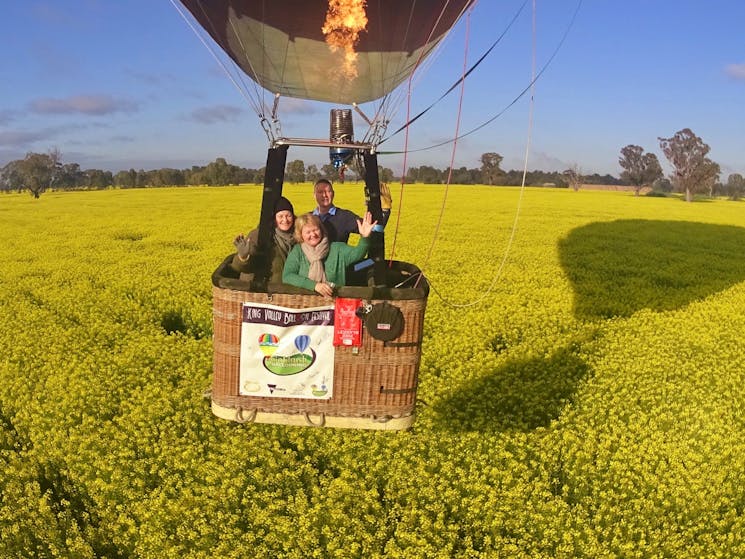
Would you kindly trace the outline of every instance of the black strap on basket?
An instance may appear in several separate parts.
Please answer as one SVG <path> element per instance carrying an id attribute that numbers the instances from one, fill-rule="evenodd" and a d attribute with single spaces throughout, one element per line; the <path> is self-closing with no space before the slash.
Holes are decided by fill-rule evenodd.
<path id="1" fill-rule="evenodd" d="M 421 345 L 421 341 L 405 342 L 399 342 L 385 341 L 383 345 L 386 347 L 417 347 Z"/>
<path id="2" fill-rule="evenodd" d="M 393 389 L 387 389 L 381 385 L 380 390 L 380 394 L 403 394 L 415 392 L 417 388 L 416 386 L 411 387 L 407 388 Z"/>

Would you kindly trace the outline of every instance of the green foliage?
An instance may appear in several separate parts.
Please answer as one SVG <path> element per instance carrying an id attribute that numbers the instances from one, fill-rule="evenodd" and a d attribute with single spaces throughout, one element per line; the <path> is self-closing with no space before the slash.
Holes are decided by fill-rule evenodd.
<path id="1" fill-rule="evenodd" d="M 0 265 L 0 557 L 118 558 L 480 558 L 745 557 L 745 343 L 745 268 L 742 263 L 745 222 L 738 204 L 717 200 L 693 206 L 674 198 L 636 197 L 629 193 L 527 188 L 514 241 L 498 280 L 494 282 L 509 241 L 520 190 L 512 188 L 451 187 L 441 224 L 443 186 L 409 186 L 393 211 L 401 215 L 396 258 L 423 265 L 438 294 L 429 296 L 415 425 L 407 432 L 378 432 L 235 424 L 214 417 L 204 396 L 212 375 L 211 273 L 230 250 L 234 233 L 256 226 L 260 189 L 231 187 L 48 193 L 40 206 L 27 196 L 7 194 L 0 209 L 5 234 Z M 336 189 L 338 205 L 358 210 L 362 204 L 361 184 Z M 299 212 L 314 205 L 308 184 L 284 186 Z M 432 259 L 425 261 L 436 224 L 441 223 Z"/>
<path id="2" fill-rule="evenodd" d="M 710 147 L 687 127 L 677 132 L 671 138 L 659 138 L 661 149 L 670 163 L 673 167 L 672 182 L 680 191 L 685 193 L 687 202 L 692 202 L 695 192 L 708 192 L 711 197 L 721 171 L 720 166 L 708 157 Z"/>
<path id="3" fill-rule="evenodd" d="M 624 169 L 621 174 L 621 179 L 634 186 L 637 194 L 643 186 L 653 185 L 655 182 L 663 177 L 663 172 L 656 155 L 652 153 L 645 153 L 642 147 L 635 145 L 628 145 L 621 149 L 621 155 L 619 158 L 619 165 Z"/>
<path id="4" fill-rule="evenodd" d="M 304 182 L 306 179 L 306 171 L 304 162 L 301 160 L 294 160 L 289 162 L 288 162 L 286 166 L 285 179 L 288 182 L 295 183 Z"/>
<path id="5" fill-rule="evenodd" d="M 726 186 L 727 195 L 733 200 L 739 200 L 745 193 L 745 178 L 738 173 L 733 173 L 728 176 L 728 180 Z"/>
<path id="6" fill-rule="evenodd" d="M 496 184 L 499 176 L 503 174 L 503 171 L 499 168 L 503 158 L 500 154 L 492 152 L 487 153 L 483 153 L 480 158 L 481 166 L 481 176 L 483 183 L 489 185 Z"/>
<path id="7" fill-rule="evenodd" d="M 55 149 L 46 154 L 29 152 L 23 159 L 10 162 L 0 170 L 0 188 L 20 190 L 27 189 L 31 195 L 38 199 L 60 176 L 63 167 L 60 161 L 59 151 Z"/>
<path id="8" fill-rule="evenodd" d="M 664 198 L 669 196 L 668 192 L 667 191 L 657 190 L 652 190 L 643 195 L 650 197 L 657 197 Z"/>

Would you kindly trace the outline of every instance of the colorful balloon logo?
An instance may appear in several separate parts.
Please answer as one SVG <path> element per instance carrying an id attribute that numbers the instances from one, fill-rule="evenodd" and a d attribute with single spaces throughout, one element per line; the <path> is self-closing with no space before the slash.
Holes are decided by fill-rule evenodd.
<path id="1" fill-rule="evenodd" d="M 263 333 L 258 339 L 260 348 L 262 352 L 266 357 L 270 357 L 276 350 L 279 342 L 279 338 L 275 334 Z"/>
<path id="2" fill-rule="evenodd" d="M 310 336 L 306 335 L 299 335 L 294 339 L 295 347 L 302 353 L 307 349 L 309 345 L 311 340 Z"/>
<path id="3" fill-rule="evenodd" d="M 285 343 L 280 354 L 271 356 L 271 359 L 265 358 L 262 362 L 263 366 L 269 371 L 274 374 L 282 376 L 292 375 L 300 373 L 310 368 L 316 360 L 316 354 L 310 346 L 311 341 L 311 337 L 307 335 L 299 335 L 294 338 L 294 344 L 298 352 L 291 355 L 280 355 L 289 351 Z M 270 343 L 274 346 L 278 345 L 276 336 L 272 336 L 273 340 L 268 340 L 267 347 Z M 260 339 L 260 345 L 265 352 L 263 340 L 270 335 L 264 334 Z M 275 351 L 276 347 L 272 347 L 271 351 Z"/>
<path id="4" fill-rule="evenodd" d="M 311 392 L 313 396 L 320 397 L 324 396 L 329 392 L 325 383 L 321 384 L 320 388 L 316 385 L 315 384 L 311 385 Z"/>

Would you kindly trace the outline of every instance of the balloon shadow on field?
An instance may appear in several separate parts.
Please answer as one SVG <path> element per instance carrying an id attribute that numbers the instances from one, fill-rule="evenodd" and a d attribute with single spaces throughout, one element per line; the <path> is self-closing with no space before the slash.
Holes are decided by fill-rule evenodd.
<path id="1" fill-rule="evenodd" d="M 575 397 L 579 383 L 590 375 L 590 368 L 576 353 L 580 346 L 574 343 L 545 358 L 515 359 L 480 377 L 465 383 L 448 396 L 436 402 L 432 406 L 437 418 L 436 422 L 451 431 L 477 431 L 486 432 L 519 431 L 528 432 L 540 427 L 547 427 Z"/>
<path id="2" fill-rule="evenodd" d="M 642 309 L 665 311 L 679 309 L 692 302 L 723 290 L 745 279 L 745 228 L 733 226 L 681 221 L 619 220 L 610 222 L 592 223 L 575 229 L 558 243 L 560 263 L 573 287 L 574 293 L 574 315 L 580 319 L 600 319 L 614 317 L 627 317 Z"/>

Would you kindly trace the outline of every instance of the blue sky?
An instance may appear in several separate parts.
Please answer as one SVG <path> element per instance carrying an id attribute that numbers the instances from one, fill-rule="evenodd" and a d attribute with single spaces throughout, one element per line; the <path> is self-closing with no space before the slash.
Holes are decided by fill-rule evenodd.
<path id="1" fill-rule="evenodd" d="M 219 157 L 249 168 L 265 164 L 267 140 L 255 113 L 169 0 L 73 0 L 39 1 L 6 1 L 0 23 L 3 50 L 0 69 L 0 166 L 31 151 L 61 150 L 63 162 L 78 162 L 82 167 L 113 170 L 203 165 Z M 561 171 L 576 163 L 584 173 L 619 174 L 618 158 L 621 148 L 632 143 L 657 154 L 668 171 L 657 140 L 689 127 L 711 147 L 710 157 L 722 167 L 722 181 L 732 172 L 745 173 L 745 4 L 740 0 L 656 2 L 645 0 L 536 0 L 536 67 L 540 70 L 561 46 L 536 83 L 528 168 Z M 521 169 L 529 132 L 529 95 L 510 105 L 530 83 L 532 60 L 532 6 L 530 1 L 505 37 L 465 84 L 460 132 L 468 131 L 503 111 L 491 124 L 457 142 L 454 166 L 478 167 L 482 152 L 500 152 L 505 169 Z M 468 23 L 462 19 L 415 84 L 411 99 L 413 115 L 429 105 L 459 77 L 465 60 L 474 62 L 506 27 L 524 0 L 479 0 Z M 419 150 L 454 137 L 460 96 L 458 89 L 410 128 L 409 149 Z M 283 134 L 292 137 L 328 137 L 329 104 L 288 99 L 280 105 Z M 452 156 L 452 144 L 440 148 L 410 152 L 407 164 L 447 168 Z M 288 158 L 321 165 L 328 161 L 325 149 L 291 148 Z M 380 155 L 379 163 L 399 173 L 403 164 L 401 155 Z M 386 142 L 381 149 L 401 150 L 403 133 Z M 405 105 L 390 124 L 393 131 L 405 121 Z"/>

